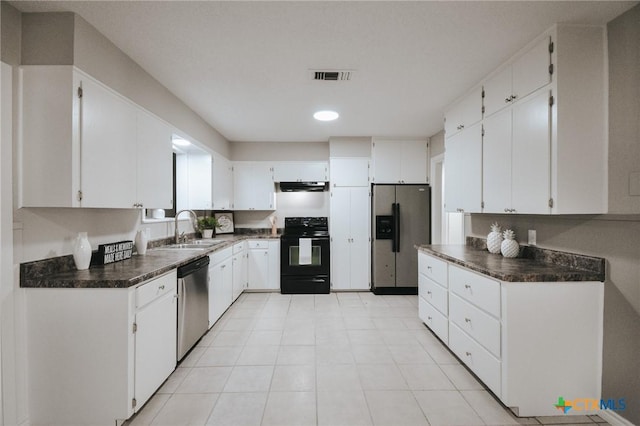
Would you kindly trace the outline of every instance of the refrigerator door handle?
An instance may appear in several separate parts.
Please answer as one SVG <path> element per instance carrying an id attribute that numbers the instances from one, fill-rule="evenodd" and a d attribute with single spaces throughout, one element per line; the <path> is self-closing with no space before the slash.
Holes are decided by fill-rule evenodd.
<path id="1" fill-rule="evenodd" d="M 397 235 L 395 240 L 396 242 L 396 252 L 400 252 L 400 237 L 401 233 L 400 226 L 400 203 L 396 203 L 396 209 L 395 216 L 396 222 L 395 227 Z"/>
<path id="2" fill-rule="evenodd" d="M 394 230 L 393 235 L 393 246 L 392 251 L 398 253 L 396 252 L 400 252 L 400 203 L 392 203 L 393 219 L 393 226 Z"/>

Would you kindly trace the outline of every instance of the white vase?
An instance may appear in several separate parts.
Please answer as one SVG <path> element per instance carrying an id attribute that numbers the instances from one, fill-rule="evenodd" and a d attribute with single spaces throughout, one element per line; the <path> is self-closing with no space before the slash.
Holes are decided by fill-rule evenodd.
<path id="1" fill-rule="evenodd" d="M 73 252 L 73 256 L 74 260 L 77 270 L 87 270 L 90 265 L 92 250 L 88 239 L 87 232 L 79 232 L 76 239 Z"/>
<path id="2" fill-rule="evenodd" d="M 148 238 L 146 230 L 138 230 L 135 239 L 135 243 L 137 254 L 141 255 L 145 255 L 147 250 Z"/>
<path id="3" fill-rule="evenodd" d="M 202 234 L 204 239 L 209 239 L 213 237 L 213 229 L 203 229 Z"/>

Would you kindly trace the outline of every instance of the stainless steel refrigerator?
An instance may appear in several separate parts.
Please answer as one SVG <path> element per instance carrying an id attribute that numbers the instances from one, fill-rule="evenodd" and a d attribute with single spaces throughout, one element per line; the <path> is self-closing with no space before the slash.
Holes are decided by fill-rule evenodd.
<path id="1" fill-rule="evenodd" d="M 372 251 L 372 291 L 377 294 L 417 294 L 418 280 L 418 270 L 417 251 L 414 246 L 431 243 L 431 222 L 430 218 L 431 194 L 429 185 L 423 184 L 373 184 L 372 189 L 372 224 L 373 228 Z"/>

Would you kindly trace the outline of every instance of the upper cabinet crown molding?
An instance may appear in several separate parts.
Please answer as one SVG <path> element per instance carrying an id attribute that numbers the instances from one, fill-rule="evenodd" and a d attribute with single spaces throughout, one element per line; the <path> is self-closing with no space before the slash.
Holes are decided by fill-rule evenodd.
<path id="1" fill-rule="evenodd" d="M 36 207 L 164 208 L 172 206 L 171 171 L 171 127 L 163 121 L 73 66 L 22 66 L 20 70 L 22 136 L 20 142 L 21 164 L 20 207 Z"/>

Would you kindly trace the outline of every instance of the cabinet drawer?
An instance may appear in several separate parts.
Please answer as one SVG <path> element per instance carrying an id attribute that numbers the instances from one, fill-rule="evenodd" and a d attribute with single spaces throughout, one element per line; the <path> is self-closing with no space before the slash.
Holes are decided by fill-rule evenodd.
<path id="1" fill-rule="evenodd" d="M 162 276 L 147 282 L 137 287 L 135 291 L 135 300 L 136 308 L 138 309 L 169 292 L 176 293 L 177 289 L 177 270 L 174 270 Z"/>
<path id="2" fill-rule="evenodd" d="M 450 298 L 450 302 L 449 317 L 459 328 L 463 330 L 498 358 L 501 356 L 501 325 L 498 320 L 466 302 L 453 293 Z"/>
<path id="3" fill-rule="evenodd" d="M 233 254 L 236 254 L 242 252 L 244 249 L 245 251 L 246 245 L 244 241 L 243 242 L 237 243 L 233 245 Z"/>
<path id="4" fill-rule="evenodd" d="M 501 395 L 501 362 L 493 356 L 454 324 L 450 322 L 449 331 L 449 348 L 483 381 L 486 386 L 496 394 L 500 399 Z"/>
<path id="5" fill-rule="evenodd" d="M 449 269 L 449 285 L 452 291 L 464 299 L 476 306 L 486 311 L 497 318 L 500 318 L 500 286 L 499 282 L 493 280 L 459 267 L 452 265 Z"/>
<path id="6" fill-rule="evenodd" d="M 441 260 L 421 252 L 419 254 L 419 273 L 424 275 L 429 278 L 447 288 L 447 263 Z"/>
<path id="7" fill-rule="evenodd" d="M 446 317 L 436 309 L 422 297 L 418 297 L 419 305 L 419 318 L 447 345 L 449 338 L 448 333 L 449 323 Z"/>
<path id="8" fill-rule="evenodd" d="M 250 240 L 248 241 L 249 249 L 267 249 L 268 247 L 268 240 L 264 239 L 265 240 Z"/>
<path id="9" fill-rule="evenodd" d="M 446 316 L 448 313 L 448 291 L 443 287 L 421 274 L 420 274 L 418 279 L 419 283 L 419 295 Z"/>

